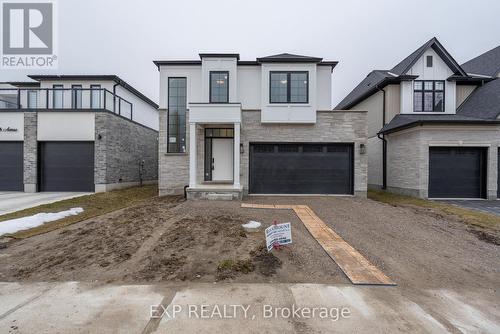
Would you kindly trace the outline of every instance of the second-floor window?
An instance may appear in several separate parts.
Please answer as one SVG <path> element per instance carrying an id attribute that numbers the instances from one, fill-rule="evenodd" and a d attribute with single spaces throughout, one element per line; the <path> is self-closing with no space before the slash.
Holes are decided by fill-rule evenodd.
<path id="1" fill-rule="evenodd" d="M 82 107 L 82 85 L 72 85 L 72 108 L 77 109 L 81 109 Z"/>
<path id="2" fill-rule="evenodd" d="M 414 81 L 414 112 L 445 112 L 444 103 L 445 93 L 444 89 L 445 81 Z"/>
<path id="3" fill-rule="evenodd" d="M 293 72 L 271 71 L 270 74 L 270 103 L 308 103 L 308 94 L 309 90 L 308 81 L 308 71 Z"/>
<path id="4" fill-rule="evenodd" d="M 210 103 L 229 103 L 229 72 L 225 71 L 210 71 Z"/>
<path id="5" fill-rule="evenodd" d="M 101 108 L 101 85 L 92 85 L 90 86 L 91 90 L 91 96 L 90 107 L 93 109 L 97 109 Z"/>
<path id="6" fill-rule="evenodd" d="M 58 109 L 62 109 L 63 107 L 63 96 L 64 94 L 63 85 L 53 85 L 53 108 Z"/>
<path id="7" fill-rule="evenodd" d="M 187 79 L 184 77 L 168 77 L 168 121 L 167 136 L 168 140 L 167 153 L 182 153 L 186 152 L 186 121 L 187 99 Z"/>

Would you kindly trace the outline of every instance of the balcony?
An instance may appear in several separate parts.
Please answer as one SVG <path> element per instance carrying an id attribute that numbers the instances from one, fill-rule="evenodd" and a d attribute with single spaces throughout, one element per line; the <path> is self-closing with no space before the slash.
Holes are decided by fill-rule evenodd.
<path id="1" fill-rule="evenodd" d="M 127 118 L 132 119 L 133 113 L 132 103 L 106 89 L 98 88 L 24 88 L 16 89 L 4 88 L 0 90 L 0 111 L 48 111 L 53 110 L 57 111 L 70 110 L 93 111 L 103 110 L 112 112 Z"/>
<path id="2" fill-rule="evenodd" d="M 189 123 L 241 123 L 241 103 L 189 103 Z"/>

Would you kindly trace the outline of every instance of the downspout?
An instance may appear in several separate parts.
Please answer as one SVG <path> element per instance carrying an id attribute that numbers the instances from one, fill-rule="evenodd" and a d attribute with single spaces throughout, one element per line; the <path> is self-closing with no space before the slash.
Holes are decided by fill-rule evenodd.
<path id="1" fill-rule="evenodd" d="M 382 189 L 387 189 L 387 140 L 385 139 L 385 135 L 383 134 L 378 133 L 377 136 L 383 142 L 382 161 L 383 167 L 382 165 L 383 180 Z M 382 92 L 383 96 L 382 117 L 382 127 L 384 127 L 386 123 L 386 93 L 384 89 L 382 87 L 382 89 L 377 86 L 377 90 L 378 89 Z"/>

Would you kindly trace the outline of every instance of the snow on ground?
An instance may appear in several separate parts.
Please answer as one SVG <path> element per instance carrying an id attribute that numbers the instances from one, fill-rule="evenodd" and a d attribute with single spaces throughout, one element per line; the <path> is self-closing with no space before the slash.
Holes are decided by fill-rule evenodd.
<path id="1" fill-rule="evenodd" d="M 0 222 L 0 236 L 4 234 L 13 233 L 22 230 L 33 228 L 44 224 L 45 223 L 57 220 L 64 218 L 68 216 L 76 215 L 84 211 L 80 206 L 76 208 L 72 208 L 68 210 L 55 213 L 39 213 L 31 216 L 14 219 Z"/>

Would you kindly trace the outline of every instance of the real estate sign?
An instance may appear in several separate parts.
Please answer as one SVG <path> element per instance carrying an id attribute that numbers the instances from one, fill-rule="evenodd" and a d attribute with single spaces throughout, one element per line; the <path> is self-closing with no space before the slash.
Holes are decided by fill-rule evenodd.
<path id="1" fill-rule="evenodd" d="M 274 245 L 284 245 L 292 243 L 291 228 L 291 223 L 286 223 L 273 225 L 265 229 L 266 242 L 267 250 L 271 251 Z"/>

